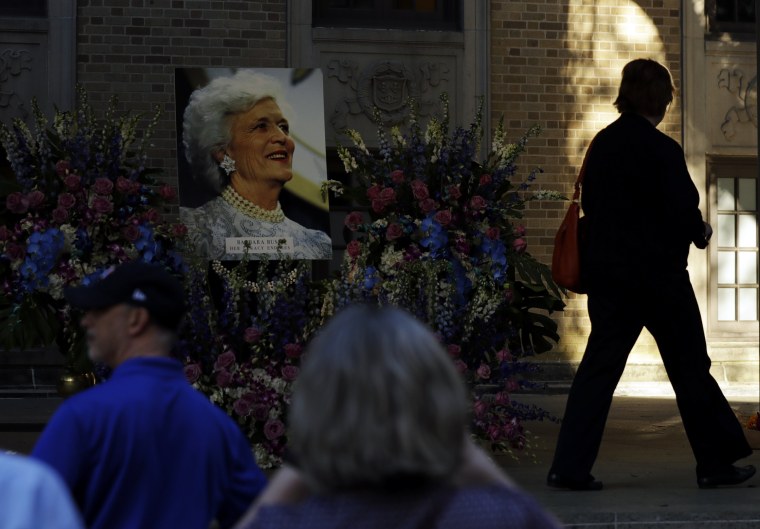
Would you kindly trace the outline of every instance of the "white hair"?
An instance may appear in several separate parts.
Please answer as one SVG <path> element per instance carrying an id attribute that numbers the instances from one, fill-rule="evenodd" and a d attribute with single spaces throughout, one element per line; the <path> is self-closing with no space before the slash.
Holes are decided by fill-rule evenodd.
<path id="1" fill-rule="evenodd" d="M 247 111 L 263 99 L 273 99 L 286 116 L 291 109 L 285 100 L 282 86 L 278 80 L 271 76 L 246 69 L 236 71 L 235 75 L 215 78 L 205 86 L 194 91 L 184 112 L 183 133 L 183 142 L 186 156 L 194 178 L 204 180 L 219 192 L 228 182 L 228 177 L 219 167 L 213 154 L 228 145 L 231 140 L 231 116 Z"/>
<path id="2" fill-rule="evenodd" d="M 335 316 L 320 332 L 308 347 L 294 390 L 289 418 L 289 445 L 307 480 L 319 490 L 336 490 L 359 485 L 384 486 L 409 478 L 435 480 L 450 477 L 459 464 L 467 428 L 468 399 L 463 379 L 431 330 L 407 312 L 397 308 L 354 305 Z"/>

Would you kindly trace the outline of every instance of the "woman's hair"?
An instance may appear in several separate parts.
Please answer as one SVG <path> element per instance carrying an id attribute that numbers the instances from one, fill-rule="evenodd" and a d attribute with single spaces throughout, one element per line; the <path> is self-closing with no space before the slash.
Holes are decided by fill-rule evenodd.
<path id="1" fill-rule="evenodd" d="M 622 78 L 617 99 L 614 103 L 620 113 L 627 112 L 634 112 L 646 116 L 654 117 L 663 116 L 674 97 L 675 89 L 671 75 L 666 67 L 651 59 L 635 59 L 624 66 L 622 73 Z"/>
<path id="2" fill-rule="evenodd" d="M 467 429 L 468 399 L 463 379 L 431 330 L 408 313 L 396 308 L 354 305 L 334 317 L 314 339 L 308 348 L 294 390 L 289 416 L 289 445 L 307 481 L 318 490 L 333 490 L 359 486 L 383 486 L 405 478 L 438 479 L 449 477 L 460 463 Z"/>
<path id="3" fill-rule="evenodd" d="M 183 142 L 186 156 L 194 178 L 206 181 L 219 192 L 230 179 L 219 167 L 213 153 L 225 147 L 231 140 L 231 117 L 236 114 L 246 112 L 260 101 L 266 99 L 274 99 L 285 114 L 290 109 L 284 100 L 282 85 L 276 79 L 267 75 L 243 69 L 231 76 L 217 77 L 205 86 L 194 91 L 184 112 L 183 133 Z"/>

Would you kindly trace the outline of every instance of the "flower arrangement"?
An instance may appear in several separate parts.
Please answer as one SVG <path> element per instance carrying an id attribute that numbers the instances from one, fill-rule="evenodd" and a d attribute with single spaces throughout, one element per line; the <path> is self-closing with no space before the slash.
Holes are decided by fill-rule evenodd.
<path id="1" fill-rule="evenodd" d="M 482 104 L 471 127 L 449 130 L 448 100 L 442 96 L 443 117 L 431 119 L 424 131 L 412 115 L 406 134 L 397 127 L 378 130 L 379 149 L 373 154 L 357 132 L 348 130 L 349 144 L 339 147 L 339 157 L 357 185 L 351 188 L 332 181 L 330 188 L 346 194 L 367 211 L 353 211 L 345 217 L 345 226 L 352 234 L 339 277 L 332 281 L 323 309 L 323 317 L 353 301 L 370 299 L 379 303 L 402 306 L 427 323 L 435 330 L 473 389 L 473 433 L 499 450 L 522 449 L 526 441 L 522 420 L 548 418 L 545 411 L 513 402 L 510 395 L 528 384 L 521 375 L 532 366 L 519 360 L 524 356 L 548 350 L 557 338 L 556 325 L 545 313 L 565 307 L 548 268 L 527 252 L 526 230 L 520 221 L 527 199 L 557 198 L 556 193 L 544 192 L 531 196 L 527 189 L 541 169 L 532 170 L 521 185 L 511 183 L 517 172 L 516 162 L 530 138 L 540 132 L 535 126 L 515 142 L 509 144 L 501 121 L 493 134 L 493 144 L 482 162 L 477 162 L 482 136 Z"/>
<path id="2" fill-rule="evenodd" d="M 156 184 L 152 177 L 153 170 L 146 167 L 147 156 L 145 150 L 158 118 L 158 112 L 142 129 L 143 116 L 116 112 L 116 98 L 111 100 L 101 120 L 97 118 L 83 89 L 79 88 L 76 108 L 72 111 L 56 111 L 51 124 L 33 100 L 33 127 L 18 119 L 10 125 L 0 124 L 0 141 L 7 155 L 13 179 L 3 182 L 0 198 L 4 206 L 0 214 L 0 319 L 4 322 L 0 331 L 0 345 L 6 348 L 18 347 L 23 349 L 56 343 L 67 355 L 67 368 L 80 371 L 86 364 L 80 333 L 63 301 L 63 287 L 84 282 L 108 266 L 138 257 L 148 261 L 163 262 L 174 269 L 180 267 L 180 257 L 173 249 L 173 241 L 182 236 L 182 227 L 162 222 L 158 207 L 175 196 L 173 188 Z"/>
<path id="3" fill-rule="evenodd" d="M 318 293 L 312 280 L 309 262 L 284 260 L 251 264 L 245 258 L 231 268 L 217 261 L 213 261 L 209 270 L 205 263 L 190 265 L 187 280 L 190 311 L 181 330 L 176 353 L 184 361 L 187 380 L 236 420 L 251 442 L 259 467 L 270 468 L 280 463 L 286 444 L 285 417 L 290 398 L 292 383 L 298 375 L 300 358 L 305 344 L 319 324 Z"/>

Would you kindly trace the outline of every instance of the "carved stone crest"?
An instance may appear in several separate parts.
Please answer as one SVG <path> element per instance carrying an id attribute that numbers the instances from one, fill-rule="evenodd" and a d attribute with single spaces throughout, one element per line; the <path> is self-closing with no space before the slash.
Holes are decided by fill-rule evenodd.
<path id="1" fill-rule="evenodd" d="M 381 110 L 380 119 L 386 124 L 394 124 L 403 121 L 408 111 L 408 102 L 410 97 L 414 98 L 418 95 L 413 76 L 403 64 L 395 62 L 380 62 L 364 71 L 359 80 L 357 88 L 357 99 L 363 111 L 370 119 L 374 119 L 375 108 Z"/>

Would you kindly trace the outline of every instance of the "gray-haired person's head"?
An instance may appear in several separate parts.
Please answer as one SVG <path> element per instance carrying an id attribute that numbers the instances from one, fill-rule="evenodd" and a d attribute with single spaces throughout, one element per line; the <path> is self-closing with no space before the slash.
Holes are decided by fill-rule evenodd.
<path id="1" fill-rule="evenodd" d="M 234 115 L 248 111 L 259 102 L 266 99 L 273 99 L 287 117 L 290 108 L 285 100 L 282 86 L 278 80 L 265 74 L 246 69 L 237 71 L 234 75 L 215 78 L 205 86 L 194 91 L 184 112 L 183 131 L 183 141 L 186 157 L 190 165 L 193 177 L 204 180 L 214 189 L 220 191 L 229 182 L 229 178 L 220 167 L 213 154 L 228 145 L 231 140 L 231 119 Z"/>
<path id="2" fill-rule="evenodd" d="M 313 340 L 306 353 L 300 374 L 295 384 L 289 418 L 289 444 L 307 480 L 319 490 L 335 490 L 357 486 L 382 486 L 402 482 L 407 478 L 428 480 L 447 479 L 459 465 L 467 427 L 468 403 L 464 382 L 451 360 L 431 330 L 408 313 L 396 308 L 355 305 L 336 315 Z"/>

